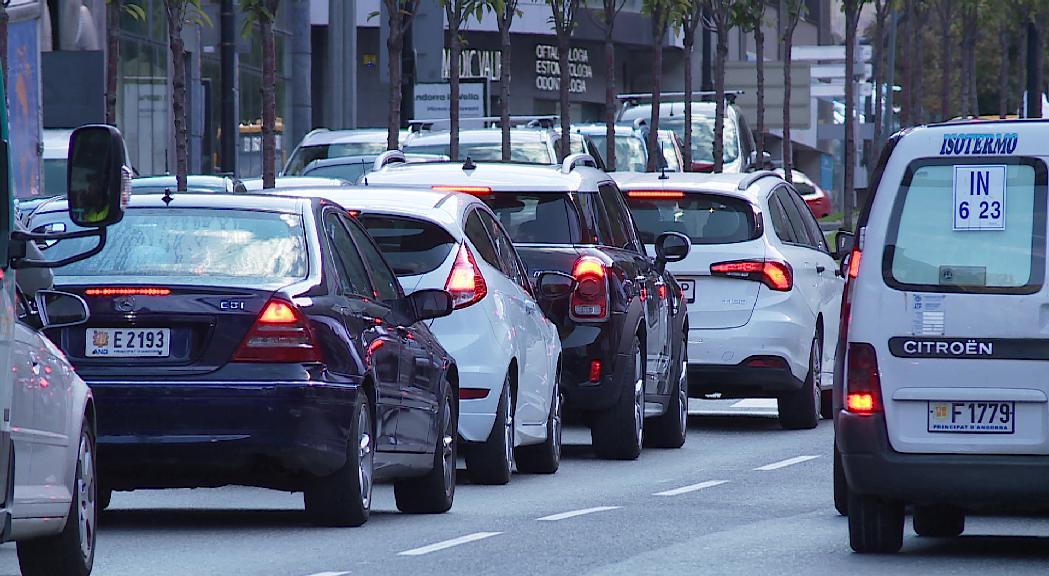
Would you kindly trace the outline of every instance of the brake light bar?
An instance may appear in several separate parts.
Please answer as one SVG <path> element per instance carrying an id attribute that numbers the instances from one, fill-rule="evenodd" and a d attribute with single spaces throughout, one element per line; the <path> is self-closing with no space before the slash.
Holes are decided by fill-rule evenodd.
<path id="1" fill-rule="evenodd" d="M 491 195 L 493 191 L 491 187 L 479 186 L 466 186 L 444 185 L 434 185 L 431 190 L 449 192 L 458 192 L 475 195 Z"/>
<path id="2" fill-rule="evenodd" d="M 628 198 L 643 199 L 679 199 L 684 197 L 685 193 L 682 191 L 660 190 L 632 190 L 627 192 Z"/>
<path id="3" fill-rule="evenodd" d="M 85 290 L 85 296 L 166 296 L 171 294 L 170 288 L 148 287 L 101 287 L 99 288 L 89 288 Z"/>
<path id="4" fill-rule="evenodd" d="M 786 292 L 791 290 L 793 286 L 793 275 L 791 266 L 785 262 L 766 260 L 742 260 L 717 263 L 711 265 L 710 270 L 711 274 L 750 280 L 761 282 L 772 290 Z"/>

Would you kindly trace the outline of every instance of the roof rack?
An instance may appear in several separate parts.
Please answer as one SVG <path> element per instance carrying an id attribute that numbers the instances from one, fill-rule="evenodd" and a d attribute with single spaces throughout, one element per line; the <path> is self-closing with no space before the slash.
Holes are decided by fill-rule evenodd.
<path id="1" fill-rule="evenodd" d="M 562 174 L 569 174 L 579 165 L 597 168 L 597 162 L 591 155 L 583 153 L 576 153 L 567 156 L 562 163 L 561 170 Z"/>
<path id="2" fill-rule="evenodd" d="M 774 172 L 769 170 L 761 170 L 750 173 L 740 181 L 737 188 L 740 192 L 746 190 L 755 183 L 760 180 L 767 177 L 774 177 L 779 178 L 780 176 Z"/>
<path id="3" fill-rule="evenodd" d="M 373 171 L 378 171 L 390 164 L 397 163 L 408 163 L 404 153 L 399 150 L 388 150 L 377 157 L 373 164 Z"/>
<path id="4" fill-rule="evenodd" d="M 547 129 L 556 127 L 560 121 L 560 115 L 529 115 L 525 116 L 509 116 L 510 126 L 525 126 L 531 128 L 542 128 Z M 426 130 L 446 130 L 450 129 L 451 122 L 449 118 L 441 118 L 437 119 L 413 119 L 408 121 L 409 130 L 414 133 Z M 503 119 L 499 116 L 485 116 L 485 117 L 460 118 L 460 127 L 473 127 L 478 125 L 482 128 L 499 127 Z"/>

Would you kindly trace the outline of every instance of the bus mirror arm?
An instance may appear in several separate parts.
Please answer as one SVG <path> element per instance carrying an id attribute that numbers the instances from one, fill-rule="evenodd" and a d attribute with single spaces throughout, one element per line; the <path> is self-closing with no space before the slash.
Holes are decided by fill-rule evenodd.
<path id="1" fill-rule="evenodd" d="M 37 268 L 55 268 L 81 261 L 97 254 L 104 248 L 107 236 L 105 227 L 100 228 L 57 233 L 40 233 L 18 230 L 12 231 L 10 250 L 8 260 L 12 268 L 16 269 Z M 86 251 L 60 260 L 35 260 L 27 257 L 27 243 L 34 241 L 57 241 L 91 237 L 98 237 L 99 241 L 97 245 Z"/>

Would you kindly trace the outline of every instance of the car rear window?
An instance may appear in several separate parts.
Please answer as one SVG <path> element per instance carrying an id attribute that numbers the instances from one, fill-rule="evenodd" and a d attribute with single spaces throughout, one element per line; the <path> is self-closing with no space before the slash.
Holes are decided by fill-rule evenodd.
<path id="1" fill-rule="evenodd" d="M 495 213 L 503 227 L 515 243 L 578 244 L 581 236 L 579 217 L 568 194 L 558 193 L 513 193 L 502 192 L 482 198 Z"/>
<path id="2" fill-rule="evenodd" d="M 511 161 L 516 162 L 538 164 L 549 164 L 553 163 L 548 146 L 542 142 L 511 142 Z M 474 161 L 498 161 L 502 159 L 501 151 L 502 147 L 500 141 L 490 143 L 460 143 L 459 155 L 460 159 L 464 159 L 468 156 Z M 407 154 L 425 154 L 450 156 L 450 144 L 435 144 L 433 145 L 406 145 L 403 150 Z"/>
<path id="3" fill-rule="evenodd" d="M 411 218 L 379 215 L 361 215 L 358 219 L 373 237 L 396 274 L 400 276 L 409 276 L 425 274 L 436 270 L 447 258 L 456 243 L 455 239 L 443 228 L 433 223 Z"/>
<path id="4" fill-rule="evenodd" d="M 633 135 L 617 135 L 614 139 L 615 144 L 616 166 L 616 171 L 644 172 L 646 168 L 647 158 L 643 140 Z M 603 134 L 589 136 L 601 154 L 607 154 L 607 136 Z"/>
<path id="5" fill-rule="evenodd" d="M 643 243 L 652 244 L 662 232 L 679 232 L 689 237 L 693 244 L 705 245 L 739 243 L 756 239 L 761 235 L 755 225 L 754 209 L 744 200 L 715 194 L 635 191 L 626 193 L 628 202 Z"/>
<path id="6" fill-rule="evenodd" d="M 886 283 L 897 289 L 942 292 L 993 293 L 1034 293 L 1040 289 L 1045 265 L 1044 249 L 1046 222 L 1046 168 L 1040 160 L 1000 159 L 981 164 L 979 160 L 967 159 L 965 165 L 958 165 L 948 160 L 929 160 L 916 162 L 909 167 L 896 198 L 886 240 L 883 268 Z M 972 186 L 969 173 L 982 168 L 984 173 L 1004 174 L 1004 194 L 974 195 L 968 192 Z M 971 222 L 983 223 L 984 229 L 965 229 Z M 995 182 L 1001 183 L 1001 177 L 994 176 Z M 1005 206 L 997 205 L 1000 197 Z M 991 184 L 1000 191 L 1000 184 Z"/>
<path id="7" fill-rule="evenodd" d="M 304 171 L 302 175 L 306 176 L 315 177 L 335 178 L 344 180 L 350 182 L 355 182 L 372 168 L 372 163 L 365 163 L 352 163 L 325 165 L 312 167 Z"/>
<path id="8" fill-rule="evenodd" d="M 713 145 L 715 121 L 714 117 L 707 117 L 693 112 L 692 133 L 692 161 L 713 163 Z M 739 145 L 735 120 L 730 116 L 726 116 L 723 135 L 723 162 L 733 162 L 739 157 Z M 677 117 L 660 119 L 660 127 L 670 129 L 677 133 L 680 139 L 684 142 L 684 115 Z"/>
<path id="9" fill-rule="evenodd" d="M 55 269 L 55 275 L 73 283 L 94 282 L 101 276 L 129 281 L 228 286 L 283 285 L 305 278 L 308 272 L 306 242 L 301 216 L 296 214 L 243 210 L 188 208 L 132 208 L 127 211 L 122 221 L 108 229 L 106 244 L 100 253 L 85 260 Z M 87 250 L 97 242 L 95 238 L 62 240 L 45 249 L 45 255 L 52 260 L 62 259 Z M 77 229 L 63 213 L 48 213 L 33 219 L 31 226 L 35 229 L 61 221 L 69 231 Z"/>
<path id="10" fill-rule="evenodd" d="M 307 146 L 298 148 L 293 154 L 285 171 L 286 175 L 301 175 L 306 166 L 315 160 L 351 156 L 377 155 L 387 151 L 387 142 L 382 142 L 360 142 Z"/>

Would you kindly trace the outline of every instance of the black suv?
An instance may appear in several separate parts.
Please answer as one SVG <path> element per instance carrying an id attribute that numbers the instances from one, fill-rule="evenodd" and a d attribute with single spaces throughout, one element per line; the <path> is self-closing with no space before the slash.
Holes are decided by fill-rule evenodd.
<path id="1" fill-rule="evenodd" d="M 368 177 L 371 184 L 419 186 L 476 195 L 492 208 L 509 234 L 533 277 L 550 270 L 537 287 L 541 308 L 558 327 L 564 349 L 561 382 L 567 405 L 583 414 L 591 428 L 594 448 L 601 457 L 634 460 L 644 445 L 676 448 L 684 444 L 687 427 L 687 387 L 684 382 L 686 311 L 679 287 L 664 265 L 685 258 L 691 246 L 687 237 L 676 233 L 662 234 L 656 242 L 658 256 L 647 254 L 620 191 L 610 177 L 595 167 L 594 159 L 585 154 L 569 155 L 560 167 L 499 163 L 449 163 L 408 164 L 394 162 Z"/>

